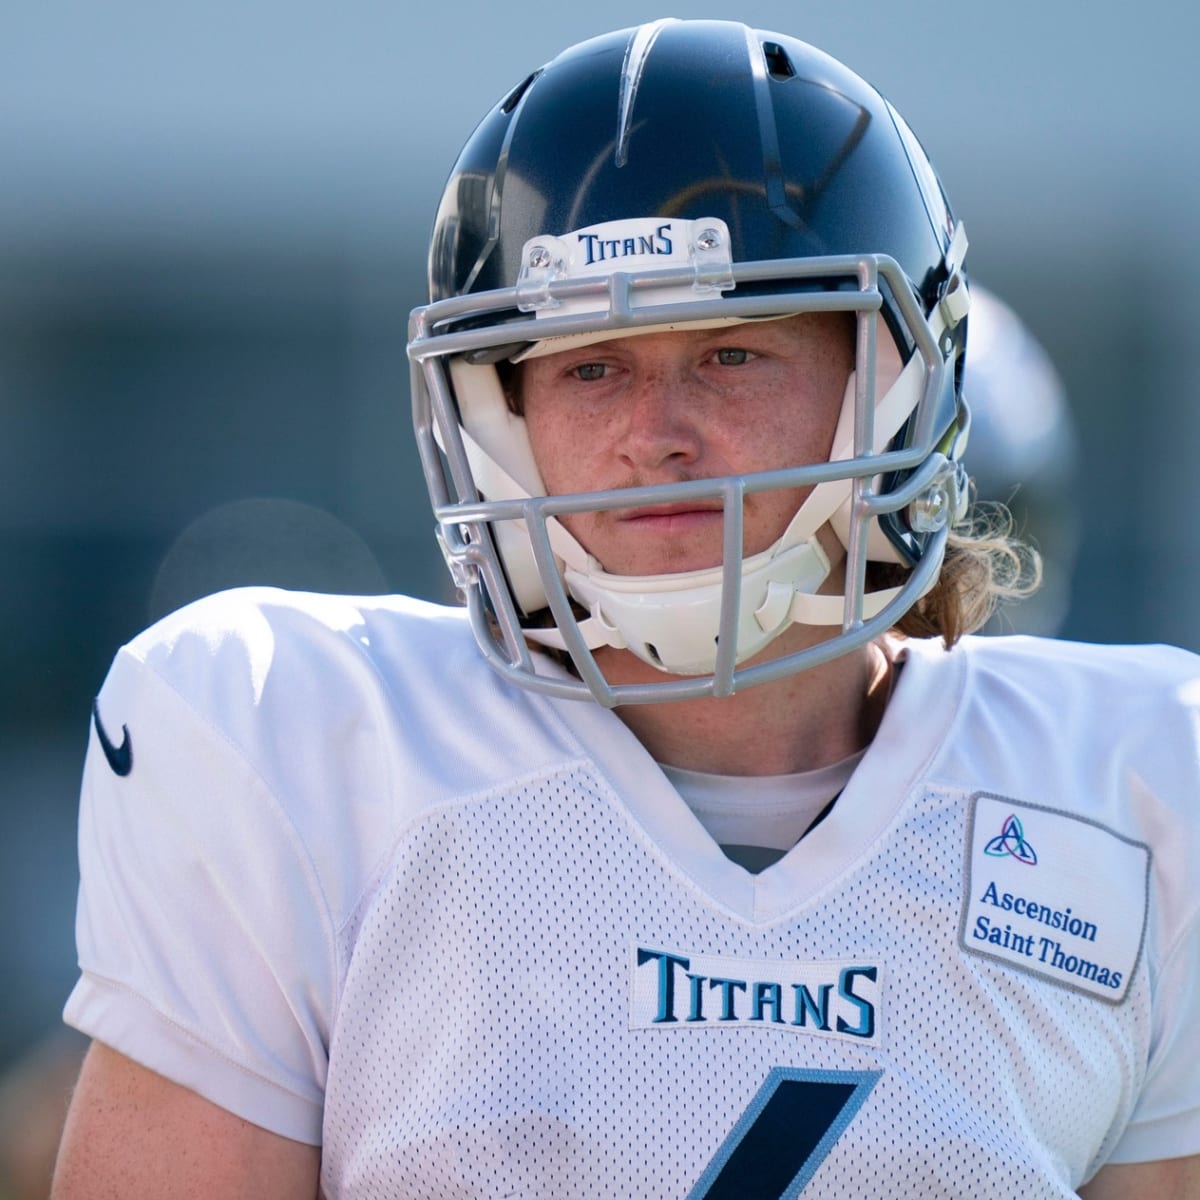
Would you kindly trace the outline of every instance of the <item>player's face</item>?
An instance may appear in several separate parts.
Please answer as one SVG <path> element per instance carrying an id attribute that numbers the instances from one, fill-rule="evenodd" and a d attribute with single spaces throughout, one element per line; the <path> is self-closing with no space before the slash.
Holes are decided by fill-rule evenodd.
<path id="1" fill-rule="evenodd" d="M 703 479 L 822 462 L 828 458 L 853 357 L 853 319 L 844 314 L 804 314 L 783 319 L 721 328 L 637 335 L 529 360 L 522 365 L 517 384 L 534 455 L 549 494 L 565 494 Z M 581 543 L 610 573 L 646 575 L 710 568 L 722 560 L 722 513 L 719 499 L 686 504 L 601 511 L 560 518 Z M 808 490 L 795 489 L 749 494 L 744 507 L 744 555 L 761 552 L 781 536 Z"/>

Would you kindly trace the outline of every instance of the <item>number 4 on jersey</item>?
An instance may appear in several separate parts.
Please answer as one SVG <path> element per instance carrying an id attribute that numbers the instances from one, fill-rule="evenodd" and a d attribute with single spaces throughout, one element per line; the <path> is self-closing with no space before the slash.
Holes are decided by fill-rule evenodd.
<path id="1" fill-rule="evenodd" d="M 848 1072 L 775 1068 L 768 1076 L 690 1194 L 687 1200 L 793 1200 L 798 1197 L 864 1102 L 882 1072 Z"/>

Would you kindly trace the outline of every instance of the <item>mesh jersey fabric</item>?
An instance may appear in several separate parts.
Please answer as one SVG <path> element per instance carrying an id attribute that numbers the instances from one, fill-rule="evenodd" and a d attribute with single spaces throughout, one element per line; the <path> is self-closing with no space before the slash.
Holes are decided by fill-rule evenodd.
<path id="1" fill-rule="evenodd" d="M 755 876 L 729 862 L 618 717 L 593 705 L 534 696 L 507 686 L 480 660 L 461 613 L 399 598 L 350 599 L 248 589 L 203 600 L 158 624 L 120 652 L 97 702 L 105 729 L 127 733 L 133 767 L 117 776 L 92 734 L 81 807 L 80 980 L 66 1006 L 69 1023 L 259 1125 L 321 1146 L 325 1196 L 745 1196 L 747 1171 L 783 1170 L 781 1195 L 1068 1196 L 1103 1163 L 1200 1152 L 1200 1085 L 1188 1042 L 1200 1005 L 1196 975 L 1200 666 L 1192 655 L 1161 648 L 1102 649 L 1021 638 L 969 639 L 953 651 L 915 641 L 879 732 L 832 813 L 780 862 Z M 1148 877 L 1116 873 L 1113 903 L 1144 910 L 1144 932 L 1114 1001 L 972 945 L 969 838 L 982 793 L 1036 814 L 1021 837 L 1044 852 L 1025 879 L 1071 878 L 1045 849 L 1086 833 L 1120 854 L 1147 846 Z M 812 1128 L 811 1146 L 754 1141 L 778 1112 Z M 1007 824 L 992 841 L 1022 848 Z"/>

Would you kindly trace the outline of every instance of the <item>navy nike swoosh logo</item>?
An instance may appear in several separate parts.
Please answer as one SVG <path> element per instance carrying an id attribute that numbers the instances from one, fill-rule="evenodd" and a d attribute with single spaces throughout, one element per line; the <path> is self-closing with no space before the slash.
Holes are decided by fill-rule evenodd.
<path id="1" fill-rule="evenodd" d="M 98 738 L 106 759 L 114 773 L 122 777 L 127 776 L 132 768 L 132 751 L 128 728 L 122 724 L 123 741 L 119 747 L 113 744 L 104 727 L 99 712 L 98 701 L 93 702 L 93 721 Z"/>

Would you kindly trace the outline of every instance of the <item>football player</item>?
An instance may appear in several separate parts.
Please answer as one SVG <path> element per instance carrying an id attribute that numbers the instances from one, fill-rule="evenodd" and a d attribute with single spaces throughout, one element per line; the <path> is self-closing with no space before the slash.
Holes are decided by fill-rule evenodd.
<path id="1" fill-rule="evenodd" d="M 168 618 L 120 651 L 97 702 L 81 812 L 80 979 L 65 1016 L 92 1037 L 58 1166 L 58 1196 L 599 1197 L 1179 1197 L 1200 1195 L 1200 1072 L 1195 1061 L 1200 662 L 1181 651 L 972 637 L 1002 596 L 1029 588 L 1037 564 L 994 517 L 972 516 L 961 455 L 970 417 L 960 387 L 970 308 L 965 235 L 918 141 L 893 107 L 854 73 L 801 41 L 732 23 L 665 20 L 583 42 L 524 79 L 488 112 L 451 170 L 430 250 L 430 301 L 410 319 L 414 422 L 441 543 L 464 606 L 249 590 L 212 596 Z"/>

